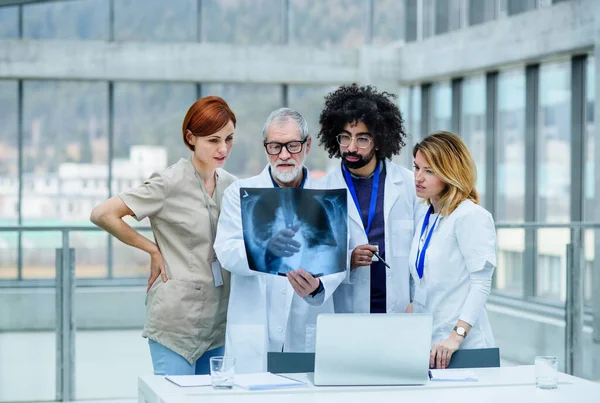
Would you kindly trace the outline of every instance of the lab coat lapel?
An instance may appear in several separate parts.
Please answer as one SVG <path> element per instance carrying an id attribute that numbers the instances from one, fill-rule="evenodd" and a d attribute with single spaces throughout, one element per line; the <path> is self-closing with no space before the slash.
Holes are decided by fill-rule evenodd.
<path id="1" fill-rule="evenodd" d="M 362 220 L 354 202 L 351 194 L 348 188 L 340 166 L 338 166 L 333 173 L 331 186 L 327 187 L 331 189 L 336 188 L 345 188 L 347 193 L 348 216 L 364 231 L 364 226 Z"/>

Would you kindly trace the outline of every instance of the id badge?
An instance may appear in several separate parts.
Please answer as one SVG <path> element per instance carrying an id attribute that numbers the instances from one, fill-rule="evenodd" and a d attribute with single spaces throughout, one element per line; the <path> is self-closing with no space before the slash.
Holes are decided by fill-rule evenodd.
<path id="1" fill-rule="evenodd" d="M 423 306 L 426 306 L 427 294 L 427 288 L 421 285 L 416 285 L 415 290 L 413 301 Z"/>
<path id="2" fill-rule="evenodd" d="M 216 259 L 211 263 L 211 266 L 214 282 L 215 287 L 218 287 L 223 286 L 224 282 L 223 281 L 223 277 L 222 275 L 220 262 Z"/>

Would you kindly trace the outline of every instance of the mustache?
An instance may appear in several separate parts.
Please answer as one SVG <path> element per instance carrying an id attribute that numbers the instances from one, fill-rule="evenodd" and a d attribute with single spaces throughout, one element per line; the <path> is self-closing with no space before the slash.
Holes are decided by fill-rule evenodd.
<path id="1" fill-rule="evenodd" d="M 362 160 L 363 158 L 364 157 L 359 154 L 354 152 L 346 152 L 342 154 L 342 157 L 345 158 L 349 156 L 352 157 L 358 158 Z"/>
<path id="2" fill-rule="evenodd" d="M 292 165 L 296 167 L 298 164 L 295 160 L 291 159 L 285 161 L 281 160 L 277 160 L 275 164 L 276 167 L 282 165 Z"/>

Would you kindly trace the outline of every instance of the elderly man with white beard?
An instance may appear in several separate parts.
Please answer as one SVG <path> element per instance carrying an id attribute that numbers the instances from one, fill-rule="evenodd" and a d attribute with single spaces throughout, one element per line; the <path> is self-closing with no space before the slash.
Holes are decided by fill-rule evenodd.
<path id="1" fill-rule="evenodd" d="M 231 286 L 226 333 L 226 355 L 236 357 L 236 373 L 265 372 L 267 352 L 314 352 L 317 316 L 322 313 L 334 313 L 333 301 L 330 297 L 345 276 L 345 272 L 316 278 L 302 268 L 289 271 L 286 277 L 260 273 L 249 268 L 244 241 L 240 205 L 240 188 L 259 188 L 280 187 L 313 188 L 313 183 L 303 163 L 312 146 L 306 121 L 299 112 L 286 108 L 281 108 L 271 113 L 263 127 L 263 143 L 269 163 L 260 175 L 236 181 L 225 191 L 214 247 L 218 260 L 224 269 L 231 272 Z M 271 260 L 281 259 L 297 253 L 300 245 L 293 239 L 295 228 L 280 230 L 266 245 L 266 259 Z"/>

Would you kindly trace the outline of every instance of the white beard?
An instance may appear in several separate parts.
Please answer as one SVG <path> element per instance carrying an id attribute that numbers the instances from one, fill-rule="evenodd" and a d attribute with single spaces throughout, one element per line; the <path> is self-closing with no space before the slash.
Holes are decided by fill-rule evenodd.
<path id="1" fill-rule="evenodd" d="M 283 183 L 289 183 L 295 180 L 301 174 L 302 170 L 302 165 L 296 165 L 293 169 L 289 170 L 281 170 L 276 167 L 272 167 L 272 173 L 274 177 L 278 180 Z"/>

